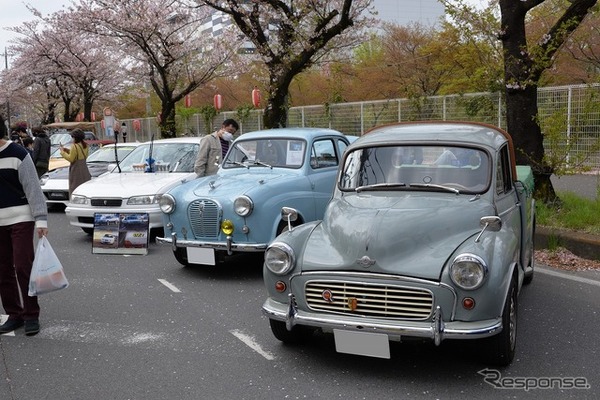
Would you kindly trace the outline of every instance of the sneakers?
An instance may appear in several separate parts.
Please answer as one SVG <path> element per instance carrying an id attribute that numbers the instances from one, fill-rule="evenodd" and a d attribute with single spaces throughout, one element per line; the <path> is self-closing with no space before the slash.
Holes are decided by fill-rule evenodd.
<path id="1" fill-rule="evenodd" d="M 20 327 L 24 324 L 23 320 L 17 319 L 8 319 L 4 324 L 0 325 L 0 334 L 8 333 L 13 331 Z M 39 325 L 38 327 L 38 332 L 39 330 Z"/>
<path id="2" fill-rule="evenodd" d="M 25 321 L 24 322 L 25 328 L 24 328 L 26 336 L 31 336 L 35 335 L 39 333 L 40 327 L 39 321 L 37 320 L 27 320 Z"/>
<path id="3" fill-rule="evenodd" d="M 8 333 L 13 331 L 19 328 L 24 325 L 25 334 L 28 336 L 32 336 L 37 334 L 40 330 L 40 325 L 38 320 L 28 320 L 24 321 L 20 319 L 8 319 L 4 324 L 0 325 L 0 334 Z"/>

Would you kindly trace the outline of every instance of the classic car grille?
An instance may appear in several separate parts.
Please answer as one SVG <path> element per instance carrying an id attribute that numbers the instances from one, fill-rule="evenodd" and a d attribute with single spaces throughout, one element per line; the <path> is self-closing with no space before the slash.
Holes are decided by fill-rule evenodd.
<path id="1" fill-rule="evenodd" d="M 188 215 L 193 233 L 195 237 L 212 238 L 218 237 L 219 231 L 219 207 L 215 202 L 204 200 L 196 200 L 190 204 L 188 211 Z"/>
<path id="2" fill-rule="evenodd" d="M 92 206 L 101 207 L 120 207 L 122 204 L 122 199 L 91 199 L 91 204 Z"/>
<path id="3" fill-rule="evenodd" d="M 432 312 L 433 304 L 433 296 L 431 292 L 424 289 L 385 285 L 378 285 L 355 282 L 333 281 L 311 281 L 306 284 L 305 293 L 308 306 L 313 310 L 374 317 L 394 318 L 420 320 L 428 318 Z M 332 301 L 327 301 L 323 298 L 330 294 Z"/>

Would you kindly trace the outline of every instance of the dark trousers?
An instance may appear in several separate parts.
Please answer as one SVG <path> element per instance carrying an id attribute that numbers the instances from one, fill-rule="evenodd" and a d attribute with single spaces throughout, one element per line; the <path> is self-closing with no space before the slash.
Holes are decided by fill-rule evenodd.
<path id="1" fill-rule="evenodd" d="M 0 226 L 0 298 L 3 308 L 10 319 L 18 319 L 27 320 L 38 319 L 40 310 L 37 297 L 28 296 L 29 281 L 34 257 L 33 235 L 35 222 L 23 222 L 7 226 Z"/>

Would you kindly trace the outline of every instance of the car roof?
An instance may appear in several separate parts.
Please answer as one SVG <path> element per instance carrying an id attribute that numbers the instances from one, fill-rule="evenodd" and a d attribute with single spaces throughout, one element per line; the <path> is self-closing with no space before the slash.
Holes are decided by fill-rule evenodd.
<path id="1" fill-rule="evenodd" d="M 442 145 L 447 144 L 480 145 L 497 148 L 508 141 L 512 145 L 512 139 L 508 133 L 497 127 L 485 123 L 454 121 L 424 121 L 422 122 L 408 122 L 385 125 L 374 128 L 367 132 L 351 145 L 353 148 L 374 144 L 381 145 L 386 143 L 411 142 L 417 143 L 428 142 L 438 142 Z"/>
<path id="2" fill-rule="evenodd" d="M 177 138 L 157 139 L 153 141 L 148 141 L 140 143 L 141 144 L 149 144 L 153 142 L 154 144 L 169 143 L 199 143 L 201 139 L 201 137 L 175 137 Z"/>
<path id="3" fill-rule="evenodd" d="M 336 130 L 325 128 L 303 128 L 298 127 L 294 128 L 279 128 L 249 132 L 243 134 L 235 140 L 241 139 L 245 140 L 250 139 L 264 139 L 265 137 L 270 139 L 277 138 L 285 138 L 296 137 L 310 140 L 317 136 L 321 136 L 323 135 L 344 137 L 346 136 Z"/>

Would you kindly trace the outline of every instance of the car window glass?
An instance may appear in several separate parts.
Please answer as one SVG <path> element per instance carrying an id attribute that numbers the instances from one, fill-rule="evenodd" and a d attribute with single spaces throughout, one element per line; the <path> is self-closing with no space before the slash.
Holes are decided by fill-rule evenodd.
<path id="1" fill-rule="evenodd" d="M 289 168 L 300 168 L 303 164 L 306 151 L 306 142 L 301 139 L 262 139 L 258 140 L 237 140 L 232 147 L 231 146 L 222 168 L 259 167 L 263 167 L 267 166 Z"/>
<path id="2" fill-rule="evenodd" d="M 89 155 L 87 161 L 90 162 L 107 163 L 111 163 L 115 162 L 115 149 L 113 145 L 108 147 L 102 147 L 97 151 Z M 117 146 L 117 154 L 119 161 L 122 161 L 124 157 L 128 155 L 136 146 Z"/>
<path id="3" fill-rule="evenodd" d="M 404 183 L 409 188 L 412 183 L 415 190 L 422 190 L 422 185 L 441 185 L 457 189 L 463 192 L 471 192 L 476 193 L 484 191 L 489 183 L 489 157 L 485 151 L 473 148 L 411 145 L 412 146 L 395 146 L 377 147 L 356 149 L 346 157 L 339 184 L 341 189 L 354 189 L 358 187 L 371 185 Z"/>
<path id="4" fill-rule="evenodd" d="M 154 162 L 155 172 L 193 172 L 193 168 L 199 145 L 192 143 L 154 143 L 151 147 L 150 144 L 140 145 L 121 161 L 120 167 L 122 172 L 146 171 L 148 166 L 148 160 L 150 157 L 150 152 L 152 152 L 151 157 Z"/>
<path id="5" fill-rule="evenodd" d="M 339 165 L 333 141 L 330 139 L 326 139 L 320 140 L 314 142 L 312 147 L 311 154 L 310 164 L 312 168 L 316 169 L 335 166 Z"/>

